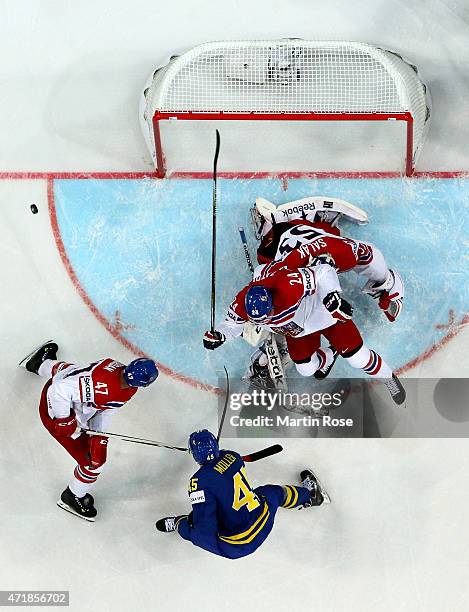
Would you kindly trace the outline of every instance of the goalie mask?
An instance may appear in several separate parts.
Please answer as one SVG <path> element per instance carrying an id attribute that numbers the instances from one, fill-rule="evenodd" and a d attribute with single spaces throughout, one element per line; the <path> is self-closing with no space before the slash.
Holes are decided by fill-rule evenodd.
<path id="1" fill-rule="evenodd" d="M 271 263 L 275 258 L 282 235 L 287 231 L 292 228 L 292 224 L 286 222 L 284 223 L 278 223 L 272 226 L 271 230 L 266 233 L 261 239 L 260 245 L 257 250 L 257 259 L 259 264 Z"/>

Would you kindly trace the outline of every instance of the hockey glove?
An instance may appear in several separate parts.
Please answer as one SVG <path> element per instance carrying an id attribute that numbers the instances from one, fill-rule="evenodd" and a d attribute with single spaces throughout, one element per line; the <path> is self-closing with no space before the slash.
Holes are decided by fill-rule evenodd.
<path id="1" fill-rule="evenodd" d="M 107 456 L 107 452 L 108 438 L 104 436 L 91 436 L 89 442 L 90 468 L 95 469 L 101 467 L 106 461 Z"/>
<path id="2" fill-rule="evenodd" d="M 335 291 L 330 293 L 324 298 L 323 303 L 325 307 L 331 314 L 335 318 L 340 322 L 344 323 L 352 318 L 353 311 L 353 307 L 347 301 L 343 299 L 337 291 Z"/>
<path id="3" fill-rule="evenodd" d="M 337 268 L 334 258 L 328 253 L 324 253 L 317 256 L 310 256 L 310 259 L 308 263 L 308 267 L 313 267 L 318 265 L 325 264 L 329 265 L 335 269 Z"/>
<path id="4" fill-rule="evenodd" d="M 77 428 L 77 423 L 73 409 L 68 417 L 60 418 L 55 418 L 53 424 L 53 432 L 56 437 L 68 437 L 72 436 L 75 432 Z"/>
<path id="5" fill-rule="evenodd" d="M 385 315 L 390 322 L 394 322 L 399 315 L 402 309 L 402 299 L 397 297 L 398 293 L 390 294 L 386 291 L 384 291 L 379 298 L 379 307 L 383 310 Z"/>
<path id="6" fill-rule="evenodd" d="M 221 346 L 225 342 L 226 338 L 221 332 L 214 330 L 213 332 L 209 331 L 205 332 L 203 339 L 203 344 L 205 348 L 209 350 L 213 350 Z"/>

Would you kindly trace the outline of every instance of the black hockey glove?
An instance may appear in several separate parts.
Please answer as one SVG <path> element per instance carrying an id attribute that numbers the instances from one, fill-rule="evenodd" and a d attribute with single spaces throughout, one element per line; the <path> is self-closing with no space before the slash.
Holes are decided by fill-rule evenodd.
<path id="1" fill-rule="evenodd" d="M 324 298 L 323 303 L 325 307 L 331 314 L 335 318 L 339 321 L 343 323 L 352 318 L 353 311 L 353 307 L 347 301 L 343 299 L 337 291 L 335 291 L 330 293 Z"/>
<path id="2" fill-rule="evenodd" d="M 213 350 L 221 346 L 225 342 L 226 338 L 221 332 L 214 330 L 213 332 L 209 331 L 205 332 L 203 339 L 203 344 L 205 348 L 209 350 Z"/>

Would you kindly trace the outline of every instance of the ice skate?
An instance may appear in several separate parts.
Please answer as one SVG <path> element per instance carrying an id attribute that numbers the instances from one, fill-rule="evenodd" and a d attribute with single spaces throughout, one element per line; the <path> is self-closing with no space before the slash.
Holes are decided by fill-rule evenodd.
<path id="1" fill-rule="evenodd" d="M 177 526 L 180 520 L 186 517 L 188 515 L 180 515 L 176 516 L 166 517 L 158 520 L 155 524 L 156 529 L 161 532 L 167 533 L 172 532 L 177 530 Z"/>
<path id="2" fill-rule="evenodd" d="M 57 358 L 58 345 L 54 341 L 50 340 L 37 347 L 30 353 L 20 361 L 19 366 L 23 367 L 30 372 L 37 374 L 40 366 L 47 359 L 51 359 L 56 360 Z"/>
<path id="3" fill-rule="evenodd" d="M 300 479 L 302 486 L 308 489 L 311 493 L 310 501 L 303 505 L 303 507 L 318 506 L 324 503 L 332 503 L 329 495 L 322 485 L 317 477 L 311 469 L 306 469 L 300 472 Z"/>
<path id="4" fill-rule="evenodd" d="M 406 397 L 406 393 L 404 388 L 397 376 L 393 372 L 392 378 L 388 379 L 384 379 L 384 383 L 390 393 L 392 400 L 398 405 L 402 405 L 405 401 Z"/>
<path id="5" fill-rule="evenodd" d="M 63 492 L 60 499 L 57 503 L 58 506 L 70 513 L 89 522 L 94 522 L 97 514 L 97 510 L 94 506 L 94 498 L 90 493 L 80 498 L 73 494 L 68 486 Z"/>

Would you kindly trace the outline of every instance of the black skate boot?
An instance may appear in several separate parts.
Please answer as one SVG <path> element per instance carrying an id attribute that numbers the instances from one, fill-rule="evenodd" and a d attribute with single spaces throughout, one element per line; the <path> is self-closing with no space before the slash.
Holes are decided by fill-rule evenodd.
<path id="1" fill-rule="evenodd" d="M 51 340 L 50 340 L 35 349 L 22 360 L 19 365 L 26 368 L 30 372 L 37 374 L 40 366 L 47 359 L 51 359 L 56 360 L 57 358 L 58 345 Z"/>
<path id="2" fill-rule="evenodd" d="M 339 354 L 332 346 L 329 346 L 330 350 L 332 351 L 333 355 L 332 359 L 330 363 L 326 363 L 314 373 L 314 377 L 319 380 L 323 380 L 328 376 L 336 361 Z"/>
<path id="3" fill-rule="evenodd" d="M 322 485 L 317 477 L 311 469 L 306 469 L 300 472 L 300 479 L 302 486 L 310 491 L 310 500 L 303 505 L 304 508 L 314 506 L 318 506 L 324 503 L 330 503 L 330 498 L 327 492 Z"/>
<path id="4" fill-rule="evenodd" d="M 71 513 L 81 518 L 90 522 L 94 522 L 97 512 L 96 508 L 94 506 L 94 498 L 90 493 L 80 498 L 74 495 L 68 486 L 67 489 L 61 494 L 61 498 L 57 503 L 58 506 Z"/>
<path id="5" fill-rule="evenodd" d="M 250 384 L 250 388 L 263 389 L 275 389 L 275 385 L 273 381 L 270 376 L 268 365 L 261 366 L 259 362 L 260 355 L 251 365 L 247 374 L 246 377 Z"/>
<path id="6" fill-rule="evenodd" d="M 385 385 L 390 393 L 393 400 L 397 405 L 402 405 L 405 401 L 406 397 L 406 393 L 404 388 L 397 376 L 393 372 L 392 378 L 388 379 L 382 379 Z"/>
<path id="7" fill-rule="evenodd" d="M 156 529 L 161 532 L 167 533 L 172 532 L 177 530 L 177 527 L 181 519 L 185 518 L 189 515 L 180 515 L 178 516 L 166 517 L 159 520 L 155 523 Z"/>

